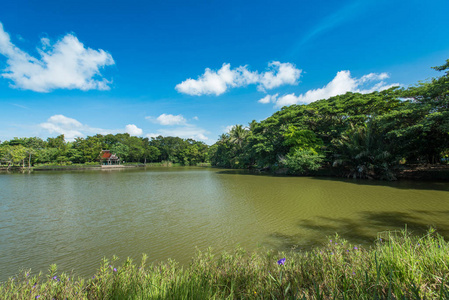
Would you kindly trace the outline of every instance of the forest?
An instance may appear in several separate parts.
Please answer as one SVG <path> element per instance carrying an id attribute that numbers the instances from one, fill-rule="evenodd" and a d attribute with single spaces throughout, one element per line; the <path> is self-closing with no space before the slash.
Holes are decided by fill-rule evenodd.
<path id="1" fill-rule="evenodd" d="M 449 58 L 443 66 L 432 67 L 442 75 L 409 87 L 395 87 L 387 90 L 365 94 L 351 92 L 308 104 L 286 106 L 261 122 L 252 121 L 248 126 L 236 125 L 227 133 L 222 134 L 216 143 L 209 147 L 203 142 L 175 137 L 142 138 L 123 134 L 94 135 L 67 142 L 62 135 L 44 140 L 36 137 L 11 139 L 0 144 L 0 161 L 7 165 L 63 164 L 79 164 L 98 163 L 100 150 L 106 149 L 117 154 L 122 161 L 143 163 L 166 161 L 188 166 L 208 162 L 217 167 L 247 169 L 293 174 L 315 174 L 320 170 L 331 170 L 334 175 L 357 178 L 396 179 L 398 171 L 406 165 L 448 164 L 449 154 Z"/>
<path id="2" fill-rule="evenodd" d="M 4 141 L 0 146 L 0 159 L 4 164 L 13 165 L 32 166 L 38 164 L 56 164 L 61 165 L 84 164 L 98 164 L 101 150 L 109 150 L 120 158 L 121 162 L 132 162 L 139 163 L 167 161 L 183 165 L 195 165 L 208 160 L 208 146 L 202 142 L 197 141 L 190 139 L 184 139 L 177 137 L 165 137 L 159 136 L 151 139 L 139 137 L 131 136 L 127 133 L 122 133 L 114 135 L 110 134 L 106 135 L 99 134 L 85 138 L 79 137 L 72 142 L 65 141 L 64 135 L 60 135 L 54 138 L 49 138 L 46 140 L 37 137 L 23 138 L 16 138 L 8 141 Z"/>
<path id="3" fill-rule="evenodd" d="M 416 164 L 436 164 L 447 163 L 449 154 L 449 59 L 446 64 L 432 68 L 444 74 L 407 88 L 397 87 L 382 91 L 368 94 L 348 93 L 303 105 L 293 105 L 283 108 L 261 122 L 252 121 L 247 128 L 236 124 L 229 133 L 223 134 L 215 144 L 210 147 L 209 154 L 212 165 L 230 168 L 256 168 L 260 170 L 282 171 L 294 174 L 311 174 L 323 169 L 330 170 L 336 175 L 358 178 L 372 178 L 394 180 L 402 166 Z"/>

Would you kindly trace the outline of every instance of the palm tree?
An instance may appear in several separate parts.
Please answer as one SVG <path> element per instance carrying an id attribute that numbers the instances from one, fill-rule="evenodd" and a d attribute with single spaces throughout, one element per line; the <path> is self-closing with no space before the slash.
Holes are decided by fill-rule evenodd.
<path id="1" fill-rule="evenodd" d="M 249 130 L 241 125 L 236 125 L 234 126 L 233 126 L 229 133 L 230 138 L 230 142 L 237 145 L 240 149 L 242 146 L 244 141 L 248 135 L 249 134 Z"/>

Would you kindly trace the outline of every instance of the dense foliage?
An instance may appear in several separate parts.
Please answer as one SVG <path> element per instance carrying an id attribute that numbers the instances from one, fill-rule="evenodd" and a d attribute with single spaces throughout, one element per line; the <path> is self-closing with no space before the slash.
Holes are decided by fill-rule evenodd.
<path id="1" fill-rule="evenodd" d="M 437 235 L 431 230 L 425 237 L 412 237 L 406 232 L 381 234 L 374 245 L 369 248 L 351 244 L 337 237 L 330 240 L 327 244 L 309 251 L 280 253 L 273 251 L 247 253 L 242 249 L 236 249 L 234 253 L 225 253 L 215 256 L 210 251 L 203 253 L 199 252 L 189 265 L 183 267 L 173 260 L 147 265 L 145 254 L 140 264 L 133 263 L 129 258 L 119 267 L 114 257 L 112 263 L 105 259 L 96 273 L 88 279 L 76 278 L 72 274 L 58 273 L 55 265 L 52 265 L 47 275 L 40 274 L 34 276 L 27 271 L 0 284 L 0 293 L 3 299 L 449 299 L 449 245 L 441 236 Z"/>
<path id="2" fill-rule="evenodd" d="M 253 121 L 246 128 L 241 125 L 234 126 L 230 132 L 221 136 L 217 143 L 211 146 L 210 157 L 212 164 L 221 167 L 281 170 L 291 173 L 307 174 L 325 168 L 341 175 L 363 178 L 395 179 L 396 173 L 401 164 L 436 164 L 447 160 L 449 153 L 449 59 L 445 65 L 433 68 L 439 71 L 445 71 L 445 75 L 409 88 L 394 88 L 368 94 L 348 93 L 304 105 L 293 105 L 283 108 L 268 118 L 260 122 Z"/>
<path id="3" fill-rule="evenodd" d="M 190 139 L 182 139 L 178 137 L 163 137 L 161 136 L 151 139 L 132 136 L 126 133 L 113 135 L 113 134 L 89 136 L 85 138 L 76 138 L 71 142 L 66 142 L 63 134 L 54 138 L 49 138 L 45 141 L 37 137 L 25 138 L 16 138 L 12 140 L 3 142 L 0 146 L 0 161 L 6 164 L 11 165 L 18 164 L 24 166 L 39 164 L 75 164 L 98 163 L 101 150 L 109 150 L 120 158 L 121 161 L 128 162 L 141 162 L 139 163 L 168 161 L 185 165 L 195 165 L 208 160 L 208 146 L 202 142 L 197 141 Z"/>

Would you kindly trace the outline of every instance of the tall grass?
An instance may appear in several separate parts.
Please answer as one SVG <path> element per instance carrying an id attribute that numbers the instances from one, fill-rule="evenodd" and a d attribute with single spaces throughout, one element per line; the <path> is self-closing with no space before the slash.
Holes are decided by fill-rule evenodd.
<path id="1" fill-rule="evenodd" d="M 32 276 L 27 272 L 22 272 L 17 278 L 12 278 L 0 285 L 0 294 L 3 299 L 191 299 L 449 299 L 449 250 L 448 243 L 431 229 L 425 236 L 417 237 L 410 235 L 407 231 L 382 233 L 371 247 L 365 248 L 351 244 L 337 236 L 330 238 L 327 244 L 307 252 L 286 252 L 262 251 L 249 253 L 239 247 L 231 253 L 223 253 L 216 256 L 210 251 L 198 252 L 189 265 L 184 267 L 170 259 L 163 263 L 147 265 L 145 254 L 139 265 L 128 259 L 119 266 L 116 256 L 110 261 L 104 259 L 98 271 L 89 279 L 76 278 L 64 273 L 58 275 L 56 266 L 51 266 L 48 275 L 41 274 Z"/>

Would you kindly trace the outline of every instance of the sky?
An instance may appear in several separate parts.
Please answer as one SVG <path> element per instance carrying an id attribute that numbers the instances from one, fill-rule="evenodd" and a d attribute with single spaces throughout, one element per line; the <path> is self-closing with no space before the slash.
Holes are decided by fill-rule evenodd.
<path id="1" fill-rule="evenodd" d="M 0 141 L 36 136 L 44 139 L 64 134 L 67 141 L 96 134 L 121 133 L 144 137 L 175 136 L 200 140 L 211 145 L 234 125 L 263 120 L 284 106 L 309 103 L 347 92 L 367 93 L 395 86 L 406 87 L 439 75 L 432 67 L 444 64 L 449 57 L 449 0 L 407 1 L 398 0 L 236 1 L 210 1 L 78 0 L 16 0 L 0 2 Z"/>

